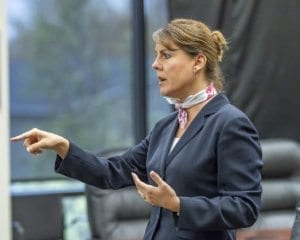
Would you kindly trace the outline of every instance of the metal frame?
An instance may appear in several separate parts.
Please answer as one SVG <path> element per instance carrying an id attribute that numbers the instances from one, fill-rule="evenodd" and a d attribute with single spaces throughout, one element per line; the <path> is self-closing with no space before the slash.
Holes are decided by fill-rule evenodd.
<path id="1" fill-rule="evenodd" d="M 135 144 L 139 142 L 146 136 L 147 132 L 147 112 L 146 89 L 146 49 L 145 30 L 144 7 L 144 0 L 132 0 L 132 24 L 133 30 L 132 37 L 133 35 L 132 44 L 132 54 L 133 58 L 132 63 L 132 72 L 133 76 L 132 87 L 132 105 L 133 127 L 133 132 Z"/>

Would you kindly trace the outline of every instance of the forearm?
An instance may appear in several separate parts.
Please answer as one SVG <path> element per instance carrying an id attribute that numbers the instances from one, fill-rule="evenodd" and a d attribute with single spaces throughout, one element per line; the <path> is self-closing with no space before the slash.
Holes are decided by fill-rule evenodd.
<path id="1" fill-rule="evenodd" d="M 84 150 L 76 145 L 70 141 L 69 149 L 66 155 L 64 161 L 58 154 L 55 164 L 55 170 L 56 172 L 71 178 L 73 178 L 91 185 L 102 188 L 113 189 L 117 189 L 131 185 L 132 185 L 132 180 L 131 173 L 133 169 L 137 170 L 136 165 L 131 165 L 132 162 L 128 158 L 120 156 L 113 156 L 109 158 L 97 157 L 96 155 Z"/>

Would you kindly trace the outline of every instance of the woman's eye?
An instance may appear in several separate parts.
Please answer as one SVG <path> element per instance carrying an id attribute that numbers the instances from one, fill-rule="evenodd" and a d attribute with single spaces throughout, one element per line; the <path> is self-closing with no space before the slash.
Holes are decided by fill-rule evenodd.
<path id="1" fill-rule="evenodd" d="M 163 55 L 164 59 L 169 59 L 171 56 L 171 54 L 165 53 Z"/>

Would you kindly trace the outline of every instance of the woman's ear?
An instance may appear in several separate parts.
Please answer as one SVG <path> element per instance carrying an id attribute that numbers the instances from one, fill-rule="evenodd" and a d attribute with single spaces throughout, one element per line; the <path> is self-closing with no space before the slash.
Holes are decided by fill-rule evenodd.
<path id="1" fill-rule="evenodd" d="M 203 70 L 205 68 L 207 60 L 206 56 L 201 53 L 199 53 L 195 58 L 195 64 L 193 69 L 194 73 L 196 73 L 200 70 Z"/>

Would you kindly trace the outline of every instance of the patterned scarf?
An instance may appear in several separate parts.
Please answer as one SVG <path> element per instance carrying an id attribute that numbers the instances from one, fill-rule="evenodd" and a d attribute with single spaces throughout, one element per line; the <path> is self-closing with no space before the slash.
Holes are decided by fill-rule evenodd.
<path id="1" fill-rule="evenodd" d="M 176 98 L 165 97 L 169 104 L 174 104 L 176 109 L 178 110 L 178 120 L 179 122 L 180 128 L 185 128 L 185 127 L 187 123 L 187 113 L 186 109 L 191 107 L 202 102 L 204 102 L 217 95 L 217 91 L 214 86 L 211 82 L 206 88 L 197 93 L 193 95 L 188 96 L 183 102 L 180 102 L 180 100 Z"/>

